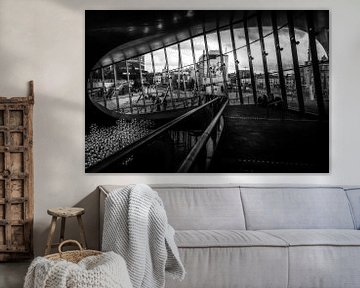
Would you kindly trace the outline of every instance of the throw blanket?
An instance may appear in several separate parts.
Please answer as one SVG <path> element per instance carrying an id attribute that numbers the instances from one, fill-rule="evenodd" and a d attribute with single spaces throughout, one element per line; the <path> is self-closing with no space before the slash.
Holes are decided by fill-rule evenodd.
<path id="1" fill-rule="evenodd" d="M 24 288 L 50 288 L 54 287 L 61 288 L 86 288 L 90 287 L 105 288 L 132 288 L 124 259 L 120 256 L 112 252 L 111 252 L 96 256 L 90 256 L 83 259 L 77 264 L 63 260 L 54 261 L 43 257 L 38 257 L 34 259 L 29 268 L 25 278 Z"/>
<path id="2" fill-rule="evenodd" d="M 156 191 L 152 190 L 148 185 L 140 184 L 126 187 L 110 193 L 105 202 L 105 206 L 104 225 L 102 247 L 103 251 L 113 251 L 121 255 L 126 261 L 131 281 L 134 288 L 161 288 L 165 286 L 165 271 L 170 274 L 173 278 L 181 280 L 184 278 L 185 272 L 179 256 L 178 249 L 174 241 L 174 230 L 167 222 L 167 217 L 161 200 Z"/>

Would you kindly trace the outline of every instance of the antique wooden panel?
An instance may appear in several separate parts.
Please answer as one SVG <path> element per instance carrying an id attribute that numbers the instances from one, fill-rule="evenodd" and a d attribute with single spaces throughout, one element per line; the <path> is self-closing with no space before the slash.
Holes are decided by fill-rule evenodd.
<path id="1" fill-rule="evenodd" d="M 31 80 L 30 85 L 30 96 L 24 97 L 0 97 L 0 261 L 7 261 L 27 258 L 32 257 L 33 253 L 32 233 L 33 221 L 33 165 L 32 150 L 33 138 L 32 116 L 34 100 L 33 83 Z"/>

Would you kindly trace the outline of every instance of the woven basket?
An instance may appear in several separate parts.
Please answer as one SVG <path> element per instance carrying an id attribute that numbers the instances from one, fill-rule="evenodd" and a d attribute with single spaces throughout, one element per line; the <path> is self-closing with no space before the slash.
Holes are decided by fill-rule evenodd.
<path id="1" fill-rule="evenodd" d="M 50 260 L 65 260 L 70 262 L 77 263 L 83 259 L 89 256 L 94 256 L 103 254 L 102 253 L 102 252 L 94 250 L 87 250 L 83 249 L 81 245 L 78 241 L 74 240 L 66 240 L 61 243 L 58 248 L 59 253 L 55 253 L 46 256 L 44 257 Z M 69 251 L 67 251 L 63 252 L 62 249 L 63 245 L 68 244 L 70 243 L 75 244 L 79 247 L 79 250 Z"/>

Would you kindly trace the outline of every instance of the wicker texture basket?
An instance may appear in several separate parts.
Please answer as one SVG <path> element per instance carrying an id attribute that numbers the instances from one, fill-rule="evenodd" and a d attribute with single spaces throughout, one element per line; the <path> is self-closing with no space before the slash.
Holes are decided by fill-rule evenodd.
<path id="1" fill-rule="evenodd" d="M 83 259 L 89 256 L 94 256 L 102 254 L 102 252 L 94 250 L 85 250 L 78 241 L 74 240 L 66 240 L 61 243 L 58 248 L 58 253 L 51 254 L 44 257 L 50 260 L 65 260 L 70 262 L 77 263 Z M 77 245 L 79 248 L 79 250 L 67 251 L 62 251 L 62 247 L 66 244 L 71 244 L 69 243 Z"/>

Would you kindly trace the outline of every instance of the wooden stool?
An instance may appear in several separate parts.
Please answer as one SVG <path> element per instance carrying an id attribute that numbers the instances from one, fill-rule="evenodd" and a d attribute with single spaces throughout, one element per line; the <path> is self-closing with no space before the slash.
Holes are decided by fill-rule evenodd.
<path id="1" fill-rule="evenodd" d="M 47 210 L 47 213 L 52 216 L 51 224 L 47 242 L 46 250 L 45 251 L 45 255 L 48 255 L 51 251 L 51 247 L 57 247 L 60 243 L 64 241 L 65 226 L 66 222 L 66 218 L 73 217 L 77 217 L 78 222 L 80 229 L 80 233 L 81 243 L 84 249 L 87 247 L 85 235 L 84 227 L 81 216 L 85 213 L 84 208 L 72 207 L 74 208 L 51 208 Z M 52 242 L 54 234 L 56 227 L 58 216 L 61 220 L 60 242 L 53 244 Z"/>

